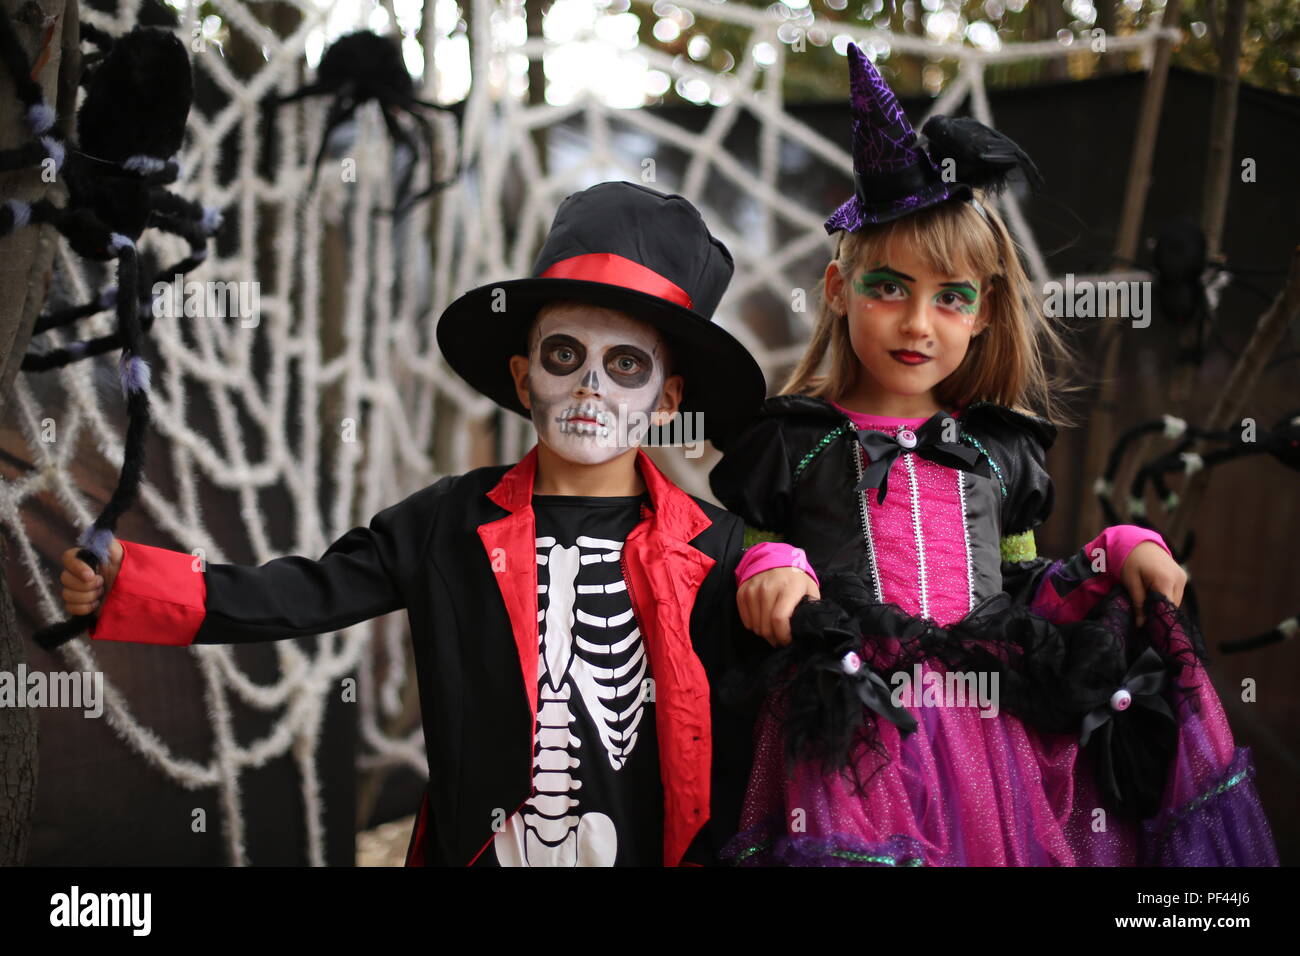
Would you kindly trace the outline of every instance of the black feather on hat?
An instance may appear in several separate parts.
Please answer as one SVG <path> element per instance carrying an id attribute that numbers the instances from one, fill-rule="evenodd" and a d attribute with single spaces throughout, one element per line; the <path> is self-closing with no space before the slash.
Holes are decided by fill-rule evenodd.
<path id="1" fill-rule="evenodd" d="M 854 195 L 835 210 L 823 225 L 829 235 L 839 231 L 858 232 L 873 225 L 885 223 L 953 199 L 969 200 L 986 217 L 981 206 L 974 200 L 974 187 L 994 193 L 1004 190 L 1010 172 L 1018 167 L 1036 187 L 1044 181 L 1029 156 L 1009 138 L 974 119 L 933 116 L 921 130 L 928 140 L 923 147 L 888 83 L 857 44 L 848 44 L 853 133 Z M 954 163 L 951 177 L 941 172 L 950 158 Z"/>

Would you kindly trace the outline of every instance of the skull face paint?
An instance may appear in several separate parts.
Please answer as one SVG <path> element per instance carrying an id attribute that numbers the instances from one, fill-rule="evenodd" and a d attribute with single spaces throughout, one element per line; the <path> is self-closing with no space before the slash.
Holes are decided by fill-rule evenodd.
<path id="1" fill-rule="evenodd" d="M 566 303 L 545 308 L 533 333 L 529 359 L 530 414 L 540 440 L 565 459 L 593 465 L 609 461 L 640 442 L 636 433 L 623 434 L 618 425 L 639 414 L 647 420 L 658 409 L 666 376 L 664 342 L 655 329 L 616 311 L 599 307 Z"/>

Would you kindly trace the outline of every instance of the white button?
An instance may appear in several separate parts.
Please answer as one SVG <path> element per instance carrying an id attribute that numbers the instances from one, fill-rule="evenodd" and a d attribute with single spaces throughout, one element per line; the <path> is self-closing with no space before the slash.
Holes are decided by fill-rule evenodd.
<path id="1" fill-rule="evenodd" d="M 849 675 L 853 675 L 860 671 L 862 665 L 862 661 L 859 655 L 854 651 L 849 651 L 842 657 L 841 666 L 844 672 Z"/>
<path id="2" fill-rule="evenodd" d="M 1131 703 L 1132 695 L 1128 690 L 1121 688 L 1114 693 L 1110 699 L 1110 705 L 1113 710 L 1120 711 L 1127 710 Z"/>
<path id="3" fill-rule="evenodd" d="M 897 441 L 902 447 L 910 449 L 917 445 L 917 439 L 915 434 L 909 429 L 904 429 L 897 435 Z"/>

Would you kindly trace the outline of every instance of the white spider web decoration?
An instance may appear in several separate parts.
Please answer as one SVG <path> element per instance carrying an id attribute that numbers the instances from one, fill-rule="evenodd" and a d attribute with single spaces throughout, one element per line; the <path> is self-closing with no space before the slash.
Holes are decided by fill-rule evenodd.
<path id="1" fill-rule="evenodd" d="M 227 558 L 200 506 L 199 481 L 223 492 L 241 523 L 234 532 L 259 564 L 287 553 L 319 556 L 333 539 L 441 475 L 467 470 L 482 435 L 497 427 L 502 460 L 516 460 L 534 441 L 531 425 L 473 392 L 445 368 L 432 331 L 444 306 L 474 285 L 526 275 L 561 199 L 608 178 L 644 182 L 643 144 L 685 152 L 681 178 L 646 183 L 690 198 L 736 258 L 736 275 L 716 319 L 750 348 L 770 378 L 799 357 L 812 313 L 792 315 L 798 334 L 772 348 L 738 315 L 736 304 L 758 291 L 789 304 L 791 290 L 817 281 L 804 264 L 833 250 L 821 224 L 830 209 L 807 208 L 782 190 L 782 145 L 793 142 L 852 188 L 848 132 L 833 142 L 787 113 L 781 93 L 786 54 L 777 32 L 786 21 L 761 9 L 698 0 L 673 0 L 702 21 L 726 22 L 750 30 L 734 74 L 716 74 L 651 47 L 610 51 L 611 56 L 635 56 L 672 78 L 698 78 L 724 93 L 700 132 L 645 109 L 613 109 L 590 91 L 563 105 L 528 105 L 478 78 L 507 76 L 520 53 L 534 61 L 552 47 L 543 39 L 517 45 L 508 10 L 489 0 L 471 0 L 472 85 L 460 140 L 470 174 L 394 228 L 378 211 L 393 207 L 392 152 L 375 106 L 358 111 L 355 182 L 343 183 L 324 162 L 317 190 L 306 191 L 326 109 L 322 97 L 278 111 L 274 120 L 281 148 L 273 170 L 258 169 L 263 96 L 296 90 L 310 36 L 337 17 L 306 0 L 287 0 L 303 17 L 292 33 L 281 38 L 252 15 L 253 3 L 216 0 L 222 20 L 265 52 L 265 64 L 249 79 L 238 79 L 214 50 L 191 55 L 196 75 L 205 73 L 230 101 L 211 117 L 192 110 L 177 193 L 225 211 L 230 234 L 186 280 L 259 280 L 260 324 L 160 317 L 149 336 L 158 357 L 151 397 L 155 431 L 165 443 L 174 492 L 161 489 L 151 460 L 136 509 L 183 550 L 220 563 Z M 179 756 L 166 741 L 166 728 L 145 727 L 107 673 L 104 711 L 116 734 L 166 778 L 186 788 L 218 791 L 228 860 L 247 865 L 241 775 L 248 769 L 291 755 L 300 775 L 308 862 L 325 862 L 318 754 L 325 703 L 346 675 L 357 674 L 363 770 L 403 766 L 427 774 L 421 730 L 394 737 L 383 728 L 397 716 L 409 680 L 405 617 L 400 613 L 307 641 L 275 641 L 280 676 L 258 685 L 240 667 L 241 652 L 234 646 L 192 646 L 213 734 L 211 753 L 199 762 Z M 0 519 L 37 592 L 46 623 L 64 617 L 57 583 L 26 533 L 22 513 L 28 498 L 50 492 L 79 530 L 96 512 L 72 479 L 74 451 L 93 446 L 115 477 L 122 464 L 121 395 L 99 384 L 109 366 L 103 361 L 75 363 L 35 387 L 31 376 L 18 376 L 13 405 L 35 468 L 0 487 Z M 968 97 L 975 117 L 994 126 L 982 79 L 988 63 L 1070 53 L 1055 42 L 1009 45 L 993 53 L 819 20 L 810 14 L 799 23 L 904 52 L 959 60 L 959 76 L 934 103 L 933 112 L 953 112 Z M 325 277 L 339 266 L 316 240 L 331 229 L 346 236 L 346 273 L 338 316 L 321 308 Z M 1025 252 L 1035 281 L 1048 278 L 1042 257 L 1009 190 L 999 208 Z M 274 730 L 257 740 L 237 740 L 230 713 L 235 701 L 275 716 Z M 271 489 L 292 500 L 292 534 L 271 541 L 262 498 Z M 57 263 L 71 301 L 86 301 L 96 292 L 81 263 L 64 248 Z M 759 127 L 757 156 L 734 156 L 724 142 L 744 110 Z M 565 164 L 559 147 L 545 173 L 532 132 L 553 131 L 560 146 L 576 127 L 584 138 Z M 719 180 L 743 197 L 751 215 L 740 225 L 712 209 Z M 82 18 L 118 36 L 135 22 L 137 0 L 125 0 L 117 19 L 83 8 Z M 94 644 L 80 639 L 60 649 L 70 669 L 98 671 Z M 689 492 L 707 495 L 704 467 L 668 462 L 670 472 Z M 152 231 L 143 244 L 171 263 L 188 251 L 181 240 Z M 1108 40 L 1109 50 L 1149 49 L 1161 31 Z M 443 174 L 451 167 L 453 124 L 431 117 L 443 141 Z M 78 327 L 84 338 L 112 331 L 109 313 Z M 776 62 L 760 69 L 753 51 L 760 42 L 774 46 Z M 195 395 L 211 410 L 212 426 L 195 425 Z M 440 39 L 428 28 L 424 60 L 434 63 Z M 42 422 L 58 421 L 59 442 L 42 441 Z M 235 146 L 234 171 L 223 176 L 221 152 Z M 650 2 L 634 0 L 632 9 L 649 16 Z M 433 100 L 432 82 L 418 95 Z"/>

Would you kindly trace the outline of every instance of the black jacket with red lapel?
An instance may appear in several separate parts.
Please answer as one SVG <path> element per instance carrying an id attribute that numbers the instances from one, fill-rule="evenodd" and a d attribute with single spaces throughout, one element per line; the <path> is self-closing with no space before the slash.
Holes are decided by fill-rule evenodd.
<path id="1" fill-rule="evenodd" d="M 319 560 L 290 555 L 256 567 L 212 563 L 195 575 L 193 556 L 124 542 L 126 555 L 93 637 L 170 644 L 265 641 L 329 632 L 406 607 L 417 670 L 430 779 L 408 852 L 408 865 L 469 865 L 488 847 L 498 827 L 531 796 L 538 657 L 535 537 L 531 503 L 536 448 L 514 467 L 490 467 L 443 479 L 379 513 L 332 544 Z M 730 513 L 692 497 L 670 482 L 641 451 L 636 461 L 651 502 L 624 545 L 624 567 L 655 684 L 655 709 L 665 801 L 664 863 L 710 862 L 718 846 L 736 831 L 751 755 L 752 714 L 729 709 L 710 690 L 728 670 L 764 653 L 765 643 L 742 628 L 736 607 L 734 572 L 743 548 L 743 522 Z"/>

